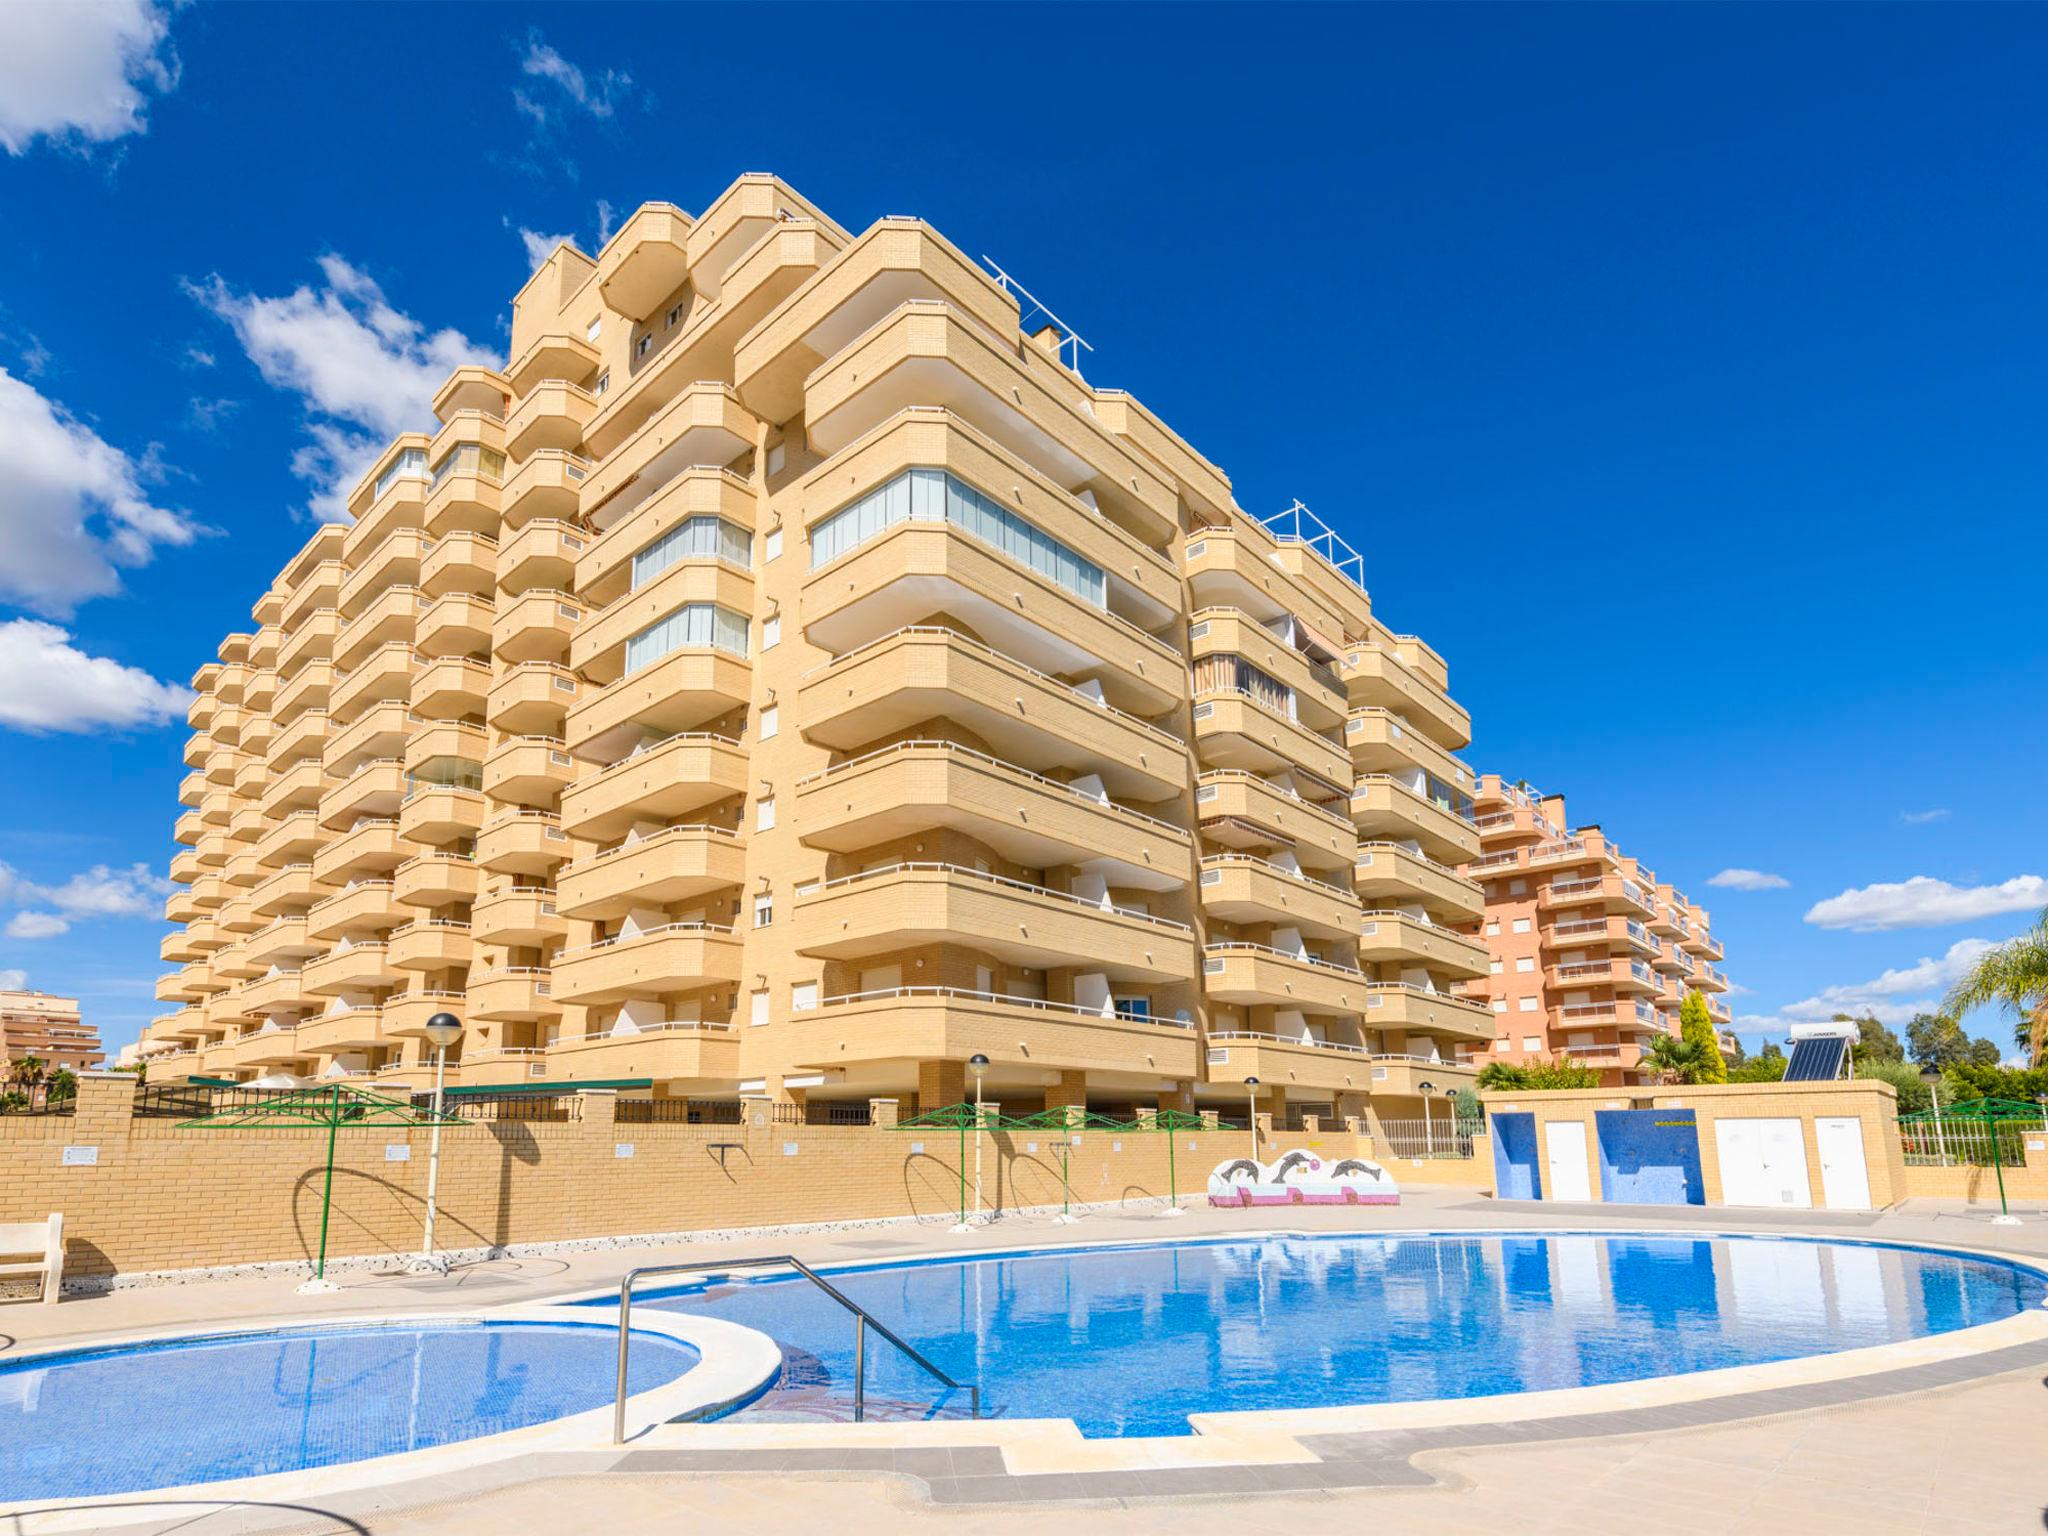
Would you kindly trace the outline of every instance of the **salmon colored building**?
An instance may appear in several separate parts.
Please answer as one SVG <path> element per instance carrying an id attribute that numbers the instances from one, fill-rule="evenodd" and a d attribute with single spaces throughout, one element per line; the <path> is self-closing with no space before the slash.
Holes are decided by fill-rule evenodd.
<path id="1" fill-rule="evenodd" d="M 0 989 L 0 1061 L 13 1062 L 32 1056 L 50 1070 L 65 1068 L 75 1072 L 99 1065 L 105 1059 L 96 1028 L 83 1022 L 78 1000 L 34 991 Z"/>
<path id="2" fill-rule="evenodd" d="M 1462 867 L 1485 891 L 1484 919 L 1469 930 L 1487 946 L 1489 975 L 1466 990 L 1494 1016 L 1490 1059 L 1514 1063 L 1561 1059 L 1597 1068 L 1612 1085 L 1648 1081 L 1641 1055 L 1659 1033 L 1678 1034 L 1680 1008 L 1688 991 L 1701 992 L 1718 1029 L 1731 1023 L 1721 945 L 1710 933 L 1709 914 L 1636 858 L 1622 852 L 1596 823 L 1573 828 L 1562 796 L 1544 795 L 1489 773 L 1480 779 L 1475 799 L 1482 853 Z"/>
<path id="3" fill-rule="evenodd" d="M 464 1086 L 602 1083 L 723 1113 L 754 1097 L 795 1118 L 860 1122 L 880 1099 L 930 1108 L 970 1097 L 969 1059 L 987 1057 L 986 1097 L 1020 1113 L 1052 1106 L 1244 1108 L 1249 1079 L 1276 1114 L 1419 1114 L 1420 1094 L 1469 1085 L 1492 1021 L 1453 986 L 1484 974 L 1479 888 L 1455 870 L 1476 854 L 1465 716 L 1436 652 L 1378 618 L 1349 547 L 1300 508 L 1265 522 L 1239 509 L 1228 477 L 1133 396 L 1085 380 L 1064 332 L 923 221 L 894 217 L 852 232 L 773 176 L 744 176 L 699 214 L 643 205 L 594 257 L 562 244 L 514 298 L 506 364 L 455 371 L 419 431 L 393 440 L 349 498 L 350 523 L 315 533 L 196 676 L 161 987 L 170 1011 L 145 1036 L 153 1075 L 426 1084 L 425 1021 L 444 1009 L 464 1019 L 453 1075 Z"/>

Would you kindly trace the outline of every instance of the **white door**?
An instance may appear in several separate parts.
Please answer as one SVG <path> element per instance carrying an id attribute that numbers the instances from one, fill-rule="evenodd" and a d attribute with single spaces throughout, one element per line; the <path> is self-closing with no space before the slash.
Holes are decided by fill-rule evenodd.
<path id="1" fill-rule="evenodd" d="M 1871 1205 L 1861 1121 L 1855 1117 L 1816 1118 L 1816 1135 L 1821 1166 L 1824 1206 L 1829 1209 L 1868 1210 Z"/>
<path id="2" fill-rule="evenodd" d="M 1574 1121 L 1549 1121 L 1545 1126 L 1546 1175 L 1544 1195 L 1551 1200 L 1589 1203 L 1592 1199 L 1588 1162 L 1586 1123 Z"/>
<path id="3" fill-rule="evenodd" d="M 1811 1208 L 1810 1186 L 1799 1119 L 1719 1119 L 1715 1123 L 1724 1205 Z"/>

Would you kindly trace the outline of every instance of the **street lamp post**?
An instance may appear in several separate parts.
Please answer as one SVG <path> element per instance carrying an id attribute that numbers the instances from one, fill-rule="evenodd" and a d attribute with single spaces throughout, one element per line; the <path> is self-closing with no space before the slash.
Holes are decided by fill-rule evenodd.
<path id="1" fill-rule="evenodd" d="M 975 1085 L 974 1116 L 975 1142 L 974 1175 L 974 1212 L 978 1219 L 982 1208 L 983 1194 L 982 1159 L 983 1103 L 983 1081 L 989 1065 L 989 1057 L 977 1052 L 969 1060 L 967 1064 Z M 955 1232 L 966 1232 L 972 1230 L 972 1226 L 964 1210 Z"/>
<path id="2" fill-rule="evenodd" d="M 1249 1076 L 1244 1080 L 1248 1093 L 1248 1125 L 1251 1141 L 1251 1158 L 1254 1163 L 1258 1162 L 1259 1148 L 1256 1102 L 1256 1092 L 1261 1080 L 1256 1076 Z"/>
<path id="3" fill-rule="evenodd" d="M 430 1130 L 429 1168 L 425 1204 L 425 1218 L 422 1251 L 409 1268 L 416 1274 L 447 1274 L 449 1266 L 447 1260 L 435 1252 L 435 1231 L 439 1157 L 445 1086 L 446 1051 L 463 1034 L 463 1024 L 453 1014 L 442 1012 L 432 1016 L 424 1025 L 424 1035 L 435 1048 L 435 1084 L 433 1104 L 434 1118 Z"/>
<path id="4" fill-rule="evenodd" d="M 1424 1107 L 1425 1135 L 1425 1156 L 1433 1159 L 1433 1119 L 1430 1108 L 1431 1098 L 1435 1091 L 1435 1085 L 1428 1081 L 1422 1081 L 1416 1084 Z"/>

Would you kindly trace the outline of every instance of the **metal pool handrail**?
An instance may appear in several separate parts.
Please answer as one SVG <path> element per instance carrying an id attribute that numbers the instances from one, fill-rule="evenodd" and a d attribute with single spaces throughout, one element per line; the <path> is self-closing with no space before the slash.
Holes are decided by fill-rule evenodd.
<path id="1" fill-rule="evenodd" d="M 855 1316 L 855 1422 L 864 1422 L 865 1396 L 866 1331 L 871 1325 L 882 1337 L 947 1388 L 969 1392 L 971 1417 L 980 1418 L 981 1395 L 978 1384 L 961 1384 L 803 1262 L 788 1254 L 760 1258 L 642 1266 L 629 1271 L 621 1282 L 618 1357 L 614 1419 L 614 1444 L 624 1444 L 632 1295 L 634 1284 L 642 1276 L 669 1273 L 720 1273 L 732 1270 L 788 1266 Z"/>

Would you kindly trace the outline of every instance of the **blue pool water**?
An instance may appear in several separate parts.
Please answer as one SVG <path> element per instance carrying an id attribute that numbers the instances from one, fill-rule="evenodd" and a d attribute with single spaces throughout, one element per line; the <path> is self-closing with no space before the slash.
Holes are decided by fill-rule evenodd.
<path id="1" fill-rule="evenodd" d="M 1847 1350 L 1991 1322 L 2043 1302 L 2048 1276 L 2017 1266 L 1889 1245 L 1687 1236 L 1532 1234 L 1274 1239 L 1045 1253 L 835 1270 L 832 1281 L 960 1381 L 982 1383 L 986 1412 L 1005 1417 L 1070 1417 L 1090 1436 L 1185 1434 L 1188 1413 L 1471 1397 L 1615 1382 Z M 656 1293 L 650 1304 L 750 1324 L 781 1342 L 786 1362 L 781 1382 L 739 1416 L 772 1419 L 851 1417 L 852 1319 L 804 1280 L 776 1276 Z M 880 1340 L 869 1341 L 869 1417 L 965 1414 L 965 1393 L 949 1396 Z"/>
<path id="2" fill-rule="evenodd" d="M 535 1424 L 612 1403 L 616 1377 L 616 1329 L 594 1322 L 590 1326 L 506 1323 L 289 1330 L 80 1352 L 34 1361 L 0 1362 L 0 1500 L 102 1495 L 317 1467 L 438 1445 Z M 696 1351 L 667 1337 L 635 1328 L 630 1388 L 637 1393 L 673 1380 L 697 1363 Z"/>

